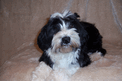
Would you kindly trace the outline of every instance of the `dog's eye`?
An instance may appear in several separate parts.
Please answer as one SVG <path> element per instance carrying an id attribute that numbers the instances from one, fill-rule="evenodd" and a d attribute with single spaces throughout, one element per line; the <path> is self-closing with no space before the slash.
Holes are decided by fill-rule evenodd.
<path id="1" fill-rule="evenodd" d="M 54 26 L 53 25 L 53 29 L 58 31 L 59 29 L 60 31 L 60 25 L 58 24 Z"/>
<path id="2" fill-rule="evenodd" d="M 74 28 L 74 26 L 72 25 L 70 25 L 69 28 Z"/>
<path id="3" fill-rule="evenodd" d="M 59 28 L 55 27 L 54 26 L 54 30 L 57 30 Z"/>

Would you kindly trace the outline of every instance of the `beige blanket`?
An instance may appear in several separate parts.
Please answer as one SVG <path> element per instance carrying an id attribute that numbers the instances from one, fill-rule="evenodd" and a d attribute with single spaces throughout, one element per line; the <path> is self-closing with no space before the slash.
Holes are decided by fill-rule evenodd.
<path id="1" fill-rule="evenodd" d="M 40 53 L 34 46 L 31 46 L 27 48 L 25 48 L 21 51 L 15 56 L 6 62 L 0 69 L 0 81 L 122 81 L 122 48 L 118 46 L 114 46 L 110 44 L 106 44 L 105 46 L 107 49 L 107 55 L 104 57 L 98 56 L 100 55 L 96 53 L 92 55 L 91 54 L 91 58 L 93 62 L 89 66 L 82 68 L 79 69 L 76 73 L 71 76 L 67 75 L 64 70 L 55 71 L 53 70 L 48 66 L 44 63 L 43 62 L 39 63 L 38 60 L 41 54 Z"/>
<path id="2" fill-rule="evenodd" d="M 41 29 L 46 23 L 50 15 L 54 13 L 55 12 L 61 12 L 66 6 L 67 8 L 67 3 L 69 0 L 0 0 L 0 54 L 0 81 L 122 81 L 122 0 L 71 0 L 72 1 L 72 5 L 70 9 L 72 12 L 76 12 L 81 16 L 81 20 L 85 20 L 91 23 L 94 23 L 100 32 L 103 37 L 103 46 L 106 50 L 107 48 L 107 53 L 105 57 L 100 57 L 97 53 L 91 56 L 91 58 L 93 62 L 88 67 L 80 68 L 76 73 L 71 76 L 67 75 L 65 71 L 63 70 L 55 71 L 53 70 L 43 62 L 39 63 L 38 60 L 42 53 L 38 47 L 37 48 L 36 42 L 37 36 Z"/>

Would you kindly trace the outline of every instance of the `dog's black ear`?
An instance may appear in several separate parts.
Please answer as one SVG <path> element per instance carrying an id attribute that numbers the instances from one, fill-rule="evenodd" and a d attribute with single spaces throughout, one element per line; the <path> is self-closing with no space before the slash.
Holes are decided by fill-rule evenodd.
<path id="1" fill-rule="evenodd" d="M 91 61 L 88 55 L 84 53 L 80 53 L 78 60 L 78 62 L 80 66 L 80 67 L 84 67 L 89 65 L 91 62 Z"/>
<path id="2" fill-rule="evenodd" d="M 60 25 L 57 23 L 61 23 L 61 20 L 58 18 L 53 18 L 49 19 L 48 23 L 42 28 L 41 32 L 38 37 L 37 42 L 38 46 L 42 49 L 42 51 L 46 50 L 51 47 L 51 44 L 53 36 L 60 30 L 60 26 L 59 28 Z"/>
<path id="3" fill-rule="evenodd" d="M 53 68 L 53 64 L 54 64 L 49 55 L 47 55 L 45 51 L 44 51 L 42 55 L 39 60 L 39 62 L 43 61 L 44 62 L 52 68 Z"/>
<path id="4" fill-rule="evenodd" d="M 73 14 L 77 17 L 75 18 L 81 17 L 76 13 Z"/>
<path id="5" fill-rule="evenodd" d="M 87 48 L 87 44 L 89 37 L 88 33 L 87 32 L 84 28 L 82 24 L 80 22 L 79 25 L 80 23 L 78 31 L 79 33 L 81 46 L 80 48 L 81 50 L 79 54 L 79 58 L 78 61 L 81 67 L 87 66 L 88 65 L 92 62 L 91 61 L 88 55 L 87 56 L 88 51 Z"/>
<path id="6" fill-rule="evenodd" d="M 37 43 L 39 47 L 42 51 L 47 50 L 50 46 L 51 44 L 47 34 L 47 30 L 48 24 L 46 25 L 42 28 L 40 33 L 37 39 Z"/>

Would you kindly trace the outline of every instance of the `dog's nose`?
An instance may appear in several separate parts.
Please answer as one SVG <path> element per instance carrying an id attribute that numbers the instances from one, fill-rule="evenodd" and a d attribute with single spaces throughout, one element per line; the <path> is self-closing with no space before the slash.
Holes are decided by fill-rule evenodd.
<path id="1" fill-rule="evenodd" d="M 70 37 L 66 36 L 62 38 L 62 42 L 63 44 L 67 44 L 70 43 Z"/>

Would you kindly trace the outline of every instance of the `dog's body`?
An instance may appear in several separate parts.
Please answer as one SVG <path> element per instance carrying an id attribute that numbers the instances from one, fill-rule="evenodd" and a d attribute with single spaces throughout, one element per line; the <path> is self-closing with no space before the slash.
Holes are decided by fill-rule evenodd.
<path id="1" fill-rule="evenodd" d="M 47 24 L 42 28 L 41 32 L 38 37 L 37 41 L 39 48 L 41 48 L 43 52 L 43 53 L 40 59 L 39 60 L 40 62 L 43 61 L 48 65 L 54 69 L 59 68 L 69 68 L 74 67 L 74 69 L 77 67 L 83 67 L 88 65 L 92 62 L 91 61 L 88 54 L 96 52 L 96 51 L 101 52 L 101 56 L 103 56 L 106 54 L 106 50 L 102 48 L 102 37 L 96 27 L 92 24 L 86 22 L 82 22 L 78 19 L 79 15 L 75 13 L 74 14 L 68 11 L 65 11 L 65 12 L 61 14 L 62 13 L 55 13 L 52 15 L 51 16 Z"/>

